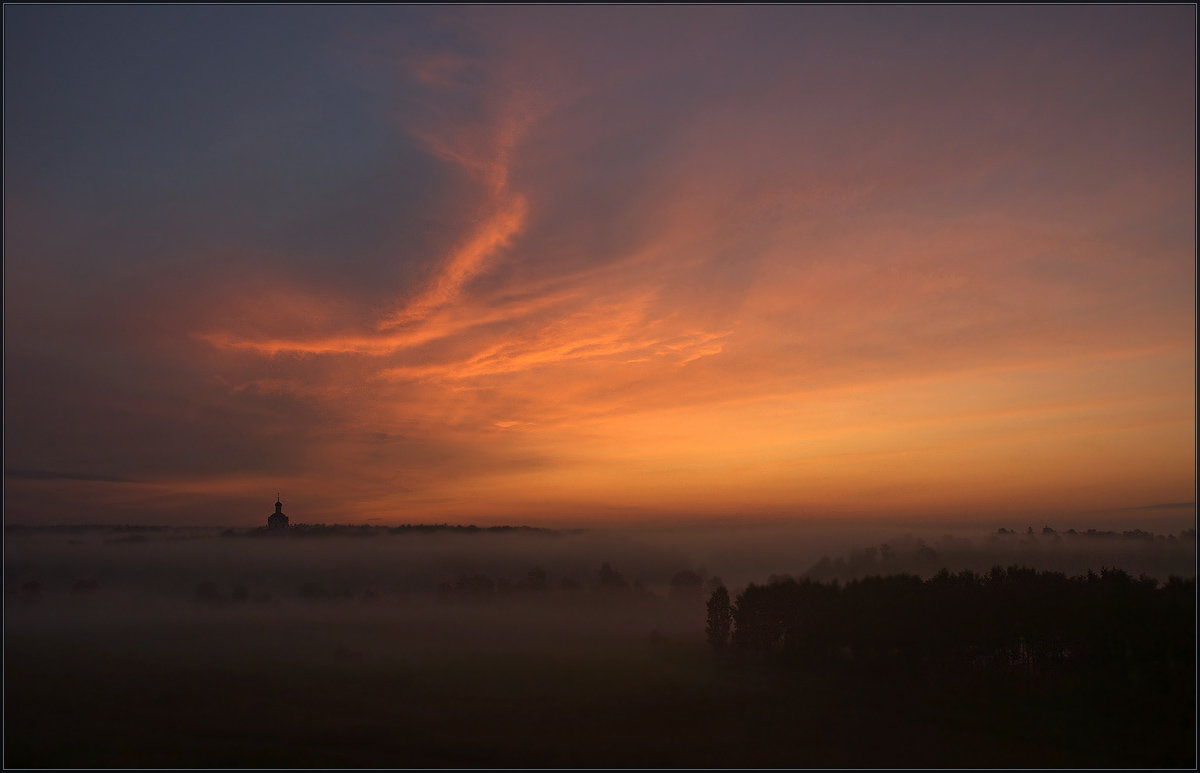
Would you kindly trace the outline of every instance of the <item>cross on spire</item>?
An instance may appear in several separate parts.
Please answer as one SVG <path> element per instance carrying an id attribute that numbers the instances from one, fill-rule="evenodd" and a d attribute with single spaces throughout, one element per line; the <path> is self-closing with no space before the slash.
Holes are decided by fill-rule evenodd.
<path id="1" fill-rule="evenodd" d="M 281 493 L 277 492 L 277 499 L 275 503 L 275 512 L 269 516 L 267 525 L 268 529 L 284 531 L 288 528 L 288 518 L 282 512 Z"/>

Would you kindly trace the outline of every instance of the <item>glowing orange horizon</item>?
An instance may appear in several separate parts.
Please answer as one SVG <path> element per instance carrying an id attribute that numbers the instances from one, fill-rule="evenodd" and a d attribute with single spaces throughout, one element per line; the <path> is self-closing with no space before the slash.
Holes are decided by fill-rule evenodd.
<path id="1" fill-rule="evenodd" d="M 736 24 L 704 54 L 717 21 L 705 18 L 662 45 L 607 52 L 569 13 L 477 28 L 456 17 L 444 22 L 474 43 L 426 50 L 410 41 L 370 65 L 405 85 L 387 111 L 390 132 L 447 182 L 362 240 L 395 263 L 394 284 L 367 288 L 289 271 L 286 248 L 215 235 L 210 245 L 173 247 L 185 259 L 225 267 L 174 283 L 147 267 L 145 320 L 120 331 L 122 385 L 105 409 L 151 415 L 138 399 L 158 387 L 137 383 L 140 361 L 164 362 L 197 437 L 214 415 L 232 425 L 219 449 L 250 441 L 265 450 L 238 472 L 190 456 L 182 439 L 170 465 L 143 460 L 127 483 L 87 484 L 65 501 L 147 513 L 203 500 L 242 510 L 278 487 L 293 493 L 309 521 L 484 519 L 539 522 L 638 519 L 649 513 L 863 514 L 1105 510 L 1193 500 L 1195 487 L 1195 87 L 1151 37 L 1136 39 L 1110 66 L 1087 36 L 1070 38 L 1059 52 L 1041 38 L 1016 65 L 967 56 L 968 78 L 932 55 L 844 61 L 837 51 L 757 59 Z M 36 342 L 46 328 L 37 305 L 57 282 L 28 259 L 12 267 L 12 336 Z M 17 185 L 7 209 L 50 243 L 55 219 Z M 106 462 L 99 449 L 71 447 L 20 464 L 88 471 Z M 597 39 L 625 34 L 615 15 L 596 9 Z M 37 240 L 16 234 L 9 254 L 34 254 Z M 691 92 L 692 73 L 712 86 Z"/>

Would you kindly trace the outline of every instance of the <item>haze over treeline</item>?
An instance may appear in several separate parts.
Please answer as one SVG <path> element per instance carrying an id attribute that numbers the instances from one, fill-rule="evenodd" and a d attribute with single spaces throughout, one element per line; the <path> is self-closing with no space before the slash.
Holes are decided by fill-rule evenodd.
<path id="1" fill-rule="evenodd" d="M 1070 670 L 1052 678 L 1030 672 L 953 671 L 951 664 L 889 661 L 887 637 L 913 636 L 913 620 L 894 626 L 855 585 L 829 586 L 870 602 L 839 626 L 836 645 L 876 659 L 847 665 L 841 654 L 817 665 L 790 654 L 785 674 L 747 648 L 745 662 L 726 663 L 706 645 L 706 601 L 726 586 L 735 596 L 759 586 L 803 587 L 830 566 L 892 580 L 868 579 L 861 588 L 909 588 L 914 582 L 894 574 L 935 549 L 947 567 L 998 562 L 1050 568 L 1082 560 L 1154 574 L 1136 587 L 1152 587 L 1195 564 L 1194 533 L 893 534 L 875 529 L 707 529 L 603 530 L 324 529 L 298 536 L 206 528 L 65 526 L 6 529 L 7 763 L 72 767 L 207 764 L 215 766 L 548 765 L 672 766 L 962 764 L 981 758 L 1016 765 L 1178 761 L 1187 717 L 1177 711 L 1188 686 L 1169 673 L 1146 679 L 1121 673 L 1072 687 Z M 1073 714 L 1075 725 L 1050 739 L 1036 732 L 1044 713 L 1017 710 L 1028 702 Z M 788 624 L 821 641 L 810 609 L 786 609 Z M 1146 706 L 1169 694 L 1172 720 L 1145 728 Z M 996 633 L 1017 648 L 1023 627 Z M 1033 568 L 988 573 L 987 578 L 1022 577 Z M 750 749 L 721 742 L 728 735 L 755 740 Z M 1119 697 L 1125 709 L 1103 709 L 1103 695 Z M 1007 605 L 1004 613 L 1020 623 L 1024 608 Z"/>
<path id="2" fill-rule="evenodd" d="M 515 585 L 536 568 L 546 573 L 549 584 L 593 585 L 604 563 L 649 592 L 667 593 L 674 575 L 687 571 L 736 587 L 777 574 L 825 580 L 907 572 L 928 576 L 941 569 L 985 571 L 995 565 L 1057 570 L 1075 574 L 1110 566 L 1158 578 L 1194 575 L 1195 529 L 1168 535 L 1142 531 L 1028 529 L 946 533 L 935 529 L 898 531 L 865 524 L 850 527 L 799 525 L 711 526 L 583 530 L 348 527 L 296 527 L 284 538 L 255 529 L 188 529 L 168 527 L 7 527 L 5 578 L 9 592 L 25 582 L 39 581 L 46 591 L 63 591 L 78 580 L 95 580 L 108 588 L 152 595 L 187 596 L 198 582 L 212 581 L 247 587 L 252 594 L 288 598 L 304 583 L 317 583 L 328 591 L 425 592 L 476 574 Z"/>

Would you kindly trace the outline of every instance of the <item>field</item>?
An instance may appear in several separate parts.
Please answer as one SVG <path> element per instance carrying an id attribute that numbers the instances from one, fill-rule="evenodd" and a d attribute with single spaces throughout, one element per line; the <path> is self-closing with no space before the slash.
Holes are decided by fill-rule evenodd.
<path id="1" fill-rule="evenodd" d="M 1195 740 L 1194 672 L 1180 675 L 1169 689 L 1146 684 L 1138 673 L 1048 676 L 890 668 L 883 664 L 780 668 L 770 663 L 719 658 L 704 641 L 704 595 L 674 595 L 661 586 L 554 585 L 540 591 L 457 591 L 437 588 L 435 574 L 382 573 L 383 542 L 291 547 L 236 544 L 215 537 L 186 544 L 129 543 L 69 545 L 58 539 L 9 553 L 5 621 L 5 764 L 9 767 L 1143 767 L 1192 766 Z M 541 554 L 549 566 L 568 566 L 565 547 Z M 372 587 L 347 585 L 355 560 Z M 42 578 L 37 593 L 19 590 L 26 576 Z M 323 569 L 309 560 L 323 550 L 332 556 Z M 514 550 L 513 567 L 528 565 L 529 554 Z M 78 550 L 78 561 L 65 562 L 62 551 Z M 201 580 L 224 577 L 205 592 Z M 75 577 L 101 577 L 94 588 Z M 261 562 L 243 560 L 260 550 Z M 234 598 L 238 581 L 248 590 Z"/>

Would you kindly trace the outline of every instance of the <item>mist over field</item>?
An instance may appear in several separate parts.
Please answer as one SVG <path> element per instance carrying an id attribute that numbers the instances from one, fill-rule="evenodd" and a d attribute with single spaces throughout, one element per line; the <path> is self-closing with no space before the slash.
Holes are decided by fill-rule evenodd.
<path id="1" fill-rule="evenodd" d="M 1056 530 L 1046 527 L 999 531 L 883 528 L 874 524 L 830 525 L 706 525 L 633 529 L 388 532 L 385 528 L 337 527 L 319 535 L 275 537 L 246 529 L 123 527 L 11 527 L 7 530 L 6 579 L 9 588 L 35 580 L 45 592 L 64 591 L 76 581 L 95 581 L 110 592 L 177 599 L 205 581 L 245 586 L 256 598 L 286 598 L 304 584 L 318 584 L 331 593 L 408 593 L 431 590 L 473 574 L 518 584 L 531 569 L 542 568 L 551 587 L 573 583 L 587 589 L 604 562 L 648 593 L 667 594 L 673 575 L 688 570 L 735 587 L 776 574 L 850 577 L 904 571 L 928 576 L 939 569 L 980 571 L 999 564 L 1079 573 L 1111 566 L 1160 578 L 1194 575 L 1194 530 L 1183 529 L 1180 534 L 1156 534 L 1141 530 Z"/>
<path id="2" fill-rule="evenodd" d="M 1100 725 L 1105 747 L 1086 734 L 1070 744 L 1034 738 L 981 709 L 999 729 L 956 728 L 953 742 L 931 744 L 947 723 L 937 708 L 948 693 L 929 687 L 922 713 L 896 720 L 913 688 L 867 686 L 893 683 L 897 674 L 762 673 L 724 666 L 706 644 L 706 601 L 723 584 L 735 597 L 751 584 L 786 575 L 820 581 L 909 572 L 930 576 L 940 568 L 984 570 L 998 564 L 1070 571 L 1118 567 L 1165 582 L 1169 576 L 1194 576 L 1195 531 L 1163 536 L 1141 531 L 983 533 L 979 530 L 882 528 L 878 525 L 711 524 L 591 530 L 343 527 L 294 527 L 282 536 L 255 529 L 156 527 L 7 527 L 5 544 L 7 763 L 61 766 L 530 766 L 882 765 L 901 759 L 933 765 L 963 762 L 987 742 L 991 759 L 1006 763 L 1176 759 L 1176 740 L 1164 751 L 1131 752 L 1136 742 Z M 1030 699 L 997 686 L 988 706 Z M 810 733 L 785 729 L 781 717 L 808 718 Z M 911 742 L 926 739 L 897 758 L 881 751 Z M 758 739 L 753 749 L 731 744 L 734 738 Z M 878 742 L 877 752 L 861 750 L 863 736 Z M 999 743 L 1010 732 L 1026 740 Z"/>
<path id="3" fill-rule="evenodd" d="M 473 624 L 489 637 L 507 628 L 502 639 L 486 638 L 490 645 L 544 641 L 541 633 L 604 633 L 700 640 L 704 633 L 704 602 L 715 586 L 725 585 L 735 594 L 749 584 L 777 576 L 807 577 L 819 581 L 907 573 L 928 577 L 940 570 L 985 572 L 994 566 L 1017 566 L 1079 574 L 1111 567 L 1165 581 L 1169 576 L 1194 577 L 1195 530 L 1164 536 L 1142 531 L 1052 531 L 998 532 L 882 529 L 877 525 L 711 525 L 579 530 L 436 530 L 393 533 L 382 527 L 336 527 L 306 534 L 301 527 L 282 537 L 251 529 L 116 527 L 7 528 L 5 576 L 9 631 L 21 631 L 26 626 L 117 625 L 122 620 L 152 619 L 162 622 L 189 617 L 238 616 L 253 624 L 270 618 L 423 621 L 417 635 L 443 639 L 439 627 L 448 626 L 471 642 Z"/>

